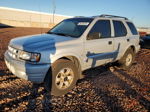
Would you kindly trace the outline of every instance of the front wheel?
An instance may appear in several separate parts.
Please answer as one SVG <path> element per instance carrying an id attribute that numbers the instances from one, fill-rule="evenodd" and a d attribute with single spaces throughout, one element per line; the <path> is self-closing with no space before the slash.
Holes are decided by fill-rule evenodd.
<path id="1" fill-rule="evenodd" d="M 59 96 L 65 94 L 73 88 L 76 84 L 78 77 L 78 72 L 77 68 L 74 63 L 69 60 L 61 59 L 57 61 L 52 65 L 51 69 L 48 73 L 46 77 L 45 84 L 47 89 L 50 90 L 51 94 L 55 96 Z"/>
<path id="2" fill-rule="evenodd" d="M 126 70 L 130 68 L 134 60 L 135 56 L 135 54 L 133 50 L 132 49 L 128 49 L 125 53 L 123 57 L 119 60 L 119 64 L 121 68 Z"/>

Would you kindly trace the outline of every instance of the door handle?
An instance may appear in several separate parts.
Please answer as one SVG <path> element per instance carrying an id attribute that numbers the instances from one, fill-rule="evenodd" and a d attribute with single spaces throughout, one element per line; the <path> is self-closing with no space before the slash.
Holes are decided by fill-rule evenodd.
<path id="1" fill-rule="evenodd" d="M 127 39 L 127 42 L 131 41 L 129 40 L 131 39 Z"/>
<path id="2" fill-rule="evenodd" d="M 108 44 L 111 45 L 112 43 L 112 41 L 108 41 Z"/>

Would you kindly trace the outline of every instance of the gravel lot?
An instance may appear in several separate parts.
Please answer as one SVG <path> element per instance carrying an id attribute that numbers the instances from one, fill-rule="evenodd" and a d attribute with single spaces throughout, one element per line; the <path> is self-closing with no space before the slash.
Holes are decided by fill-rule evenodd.
<path id="1" fill-rule="evenodd" d="M 50 111 L 54 111 L 56 112 L 61 111 L 82 112 L 80 111 L 89 112 L 95 112 L 99 111 L 106 112 L 127 112 L 131 111 L 136 112 L 148 112 L 150 109 L 150 49 L 143 49 L 139 52 L 133 65 L 130 70 L 126 71 L 121 70 L 118 68 L 111 65 L 103 66 L 88 70 L 83 72 L 86 77 L 83 79 L 78 81 L 77 86 L 71 91 L 67 94 L 59 97 L 52 96 L 44 90 L 43 84 L 37 85 L 33 84 L 30 82 L 16 77 L 9 72 L 4 63 L 3 55 L 5 50 L 7 49 L 8 42 L 13 38 L 25 35 L 41 33 L 41 29 L 35 28 L 4 28 L 0 30 L 0 111 L 7 111 L 12 112 L 16 111 L 21 112 L 28 112 L 33 111 L 37 112 L 44 111 L 48 112 Z M 42 29 L 42 32 L 46 32 L 49 29 Z"/>

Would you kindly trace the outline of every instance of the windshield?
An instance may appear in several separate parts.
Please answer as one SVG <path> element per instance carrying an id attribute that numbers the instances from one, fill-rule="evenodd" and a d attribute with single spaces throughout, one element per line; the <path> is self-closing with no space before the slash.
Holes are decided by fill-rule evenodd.
<path id="1" fill-rule="evenodd" d="M 70 19 L 67 19 L 63 21 L 56 26 L 47 33 L 53 34 L 66 36 L 77 37 L 81 36 L 92 21 L 94 19 L 90 18 L 74 18 Z"/>

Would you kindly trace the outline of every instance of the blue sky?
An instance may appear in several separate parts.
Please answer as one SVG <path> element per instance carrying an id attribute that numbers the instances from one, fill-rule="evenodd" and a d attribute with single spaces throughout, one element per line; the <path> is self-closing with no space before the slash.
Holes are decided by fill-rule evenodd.
<path id="1" fill-rule="evenodd" d="M 127 17 L 133 21 L 134 21 L 135 25 L 139 27 L 150 27 L 150 0 L 55 0 L 56 2 L 56 13 L 59 14 L 71 16 L 90 16 L 104 14 L 110 14 L 123 16 Z M 36 11 L 51 13 L 52 13 L 52 0 L 0 0 L 0 7 L 7 7 L 21 9 Z"/>

